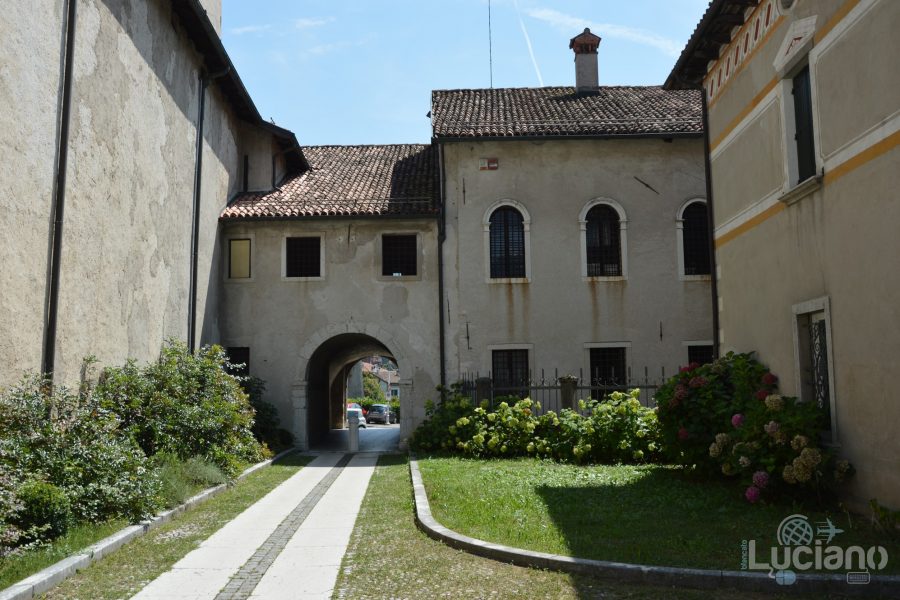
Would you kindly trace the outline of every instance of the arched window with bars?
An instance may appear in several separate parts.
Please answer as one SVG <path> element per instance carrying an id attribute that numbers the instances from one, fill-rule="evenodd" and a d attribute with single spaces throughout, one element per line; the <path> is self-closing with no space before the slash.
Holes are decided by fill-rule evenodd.
<path id="1" fill-rule="evenodd" d="M 683 206 L 678 219 L 680 274 L 685 277 L 708 277 L 711 273 L 710 246 L 708 216 L 706 203 L 700 200 L 693 200 Z"/>
<path id="2" fill-rule="evenodd" d="M 588 211 L 585 218 L 586 276 L 591 277 L 619 277 L 624 275 L 622 256 L 622 240 L 621 229 L 622 225 L 619 214 L 612 206 L 605 204 L 597 204 Z"/>
<path id="3" fill-rule="evenodd" d="M 526 246 L 525 225 L 523 216 L 515 207 L 505 205 L 498 208 L 492 212 L 489 221 L 489 244 L 490 278 L 526 278 Z"/>

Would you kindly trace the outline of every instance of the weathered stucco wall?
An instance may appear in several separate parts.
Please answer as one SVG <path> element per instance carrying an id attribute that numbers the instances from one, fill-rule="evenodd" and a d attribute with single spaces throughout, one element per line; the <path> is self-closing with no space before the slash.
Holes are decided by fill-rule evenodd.
<path id="1" fill-rule="evenodd" d="M 223 345 L 250 348 L 250 373 L 267 381 L 266 399 L 278 407 L 283 426 L 293 431 L 301 445 L 307 444 L 306 411 L 328 401 L 316 392 L 307 393 L 311 357 L 332 338 L 345 333 L 363 335 L 384 346 L 397 361 L 401 380 L 401 438 L 405 440 L 424 416 L 424 402 L 435 397 L 435 388 L 440 381 L 437 306 L 437 225 L 433 219 L 423 220 L 325 220 L 228 223 L 223 229 L 222 243 L 224 251 L 219 274 L 225 284 L 220 306 Z M 415 233 L 419 239 L 419 274 L 415 277 L 394 278 L 381 276 L 380 247 L 381 233 Z M 300 281 L 283 278 L 284 239 L 295 236 L 322 236 L 323 268 L 320 279 Z M 227 242 L 234 237 L 251 239 L 251 278 L 247 280 L 227 280 Z M 332 368 L 328 375 L 331 380 L 344 364 L 379 352 L 361 342 L 336 349 L 326 358 Z"/>
<path id="2" fill-rule="evenodd" d="M 447 185 L 448 240 L 445 254 L 449 300 L 449 381 L 462 374 L 491 371 L 491 345 L 533 344 L 530 360 L 533 371 L 589 373 L 588 343 L 630 342 L 625 356 L 634 376 L 643 378 L 645 366 L 653 379 L 673 372 L 687 361 L 686 341 L 712 340 L 710 287 L 708 279 L 682 281 L 679 276 L 675 218 L 682 204 L 705 195 L 701 140 L 644 140 L 458 142 L 444 144 Z M 602 197 L 616 201 L 625 211 L 627 220 L 627 277 L 620 281 L 583 280 L 579 216 L 587 204 Z M 488 283 L 484 222 L 490 207 L 500 200 L 514 200 L 530 214 L 530 283 Z M 480 158 L 498 158 L 499 169 L 479 171 Z"/>
<path id="3" fill-rule="evenodd" d="M 10 3 L 0 11 L 0 107 L 0 148 L 5 159 L 0 162 L 0 229 L 4 232 L 0 265 L 0 292 L 3 308 L 0 312 L 0 386 L 15 381 L 24 370 L 40 368 L 49 240 L 60 85 L 62 77 L 60 67 L 63 50 L 62 22 L 63 0 L 37 0 L 33 2 Z"/>
<path id="4" fill-rule="evenodd" d="M 895 187 L 900 161 L 897 133 L 900 123 L 900 75 L 890 61 L 900 54 L 900 43 L 891 24 L 900 22 L 900 4 L 889 0 L 858 2 L 798 0 L 778 30 L 741 70 L 738 84 L 725 89 L 710 111 L 711 130 L 729 133 L 731 137 L 713 150 L 712 172 L 716 213 L 722 350 L 753 351 L 779 375 L 782 392 L 800 395 L 799 381 L 806 377 L 795 341 L 798 324 L 793 307 L 818 299 L 827 299 L 830 307 L 831 392 L 835 415 L 837 450 L 858 468 L 847 498 L 860 509 L 873 497 L 894 508 L 900 507 L 900 444 L 893 427 L 900 419 L 900 407 L 889 390 L 900 375 L 900 363 L 894 358 L 900 350 L 900 280 L 895 275 L 900 246 L 895 230 L 900 214 Z M 798 194 L 789 167 L 796 154 L 789 87 L 776 72 L 772 60 L 793 21 L 817 15 L 815 39 L 807 58 L 811 70 L 816 171 L 825 175 L 820 183 Z M 759 95 L 764 83 L 778 80 L 768 93 Z"/>
<path id="5" fill-rule="evenodd" d="M 165 338 L 186 339 L 200 60 L 167 3 L 161 0 L 135 3 L 120 0 L 78 0 L 68 173 L 63 235 L 56 362 L 57 381 L 76 382 L 82 358 L 94 354 L 102 364 L 117 364 L 128 358 L 154 360 Z M 59 98 L 61 93 L 62 25 L 63 2 L 15 3 L 0 15 L 0 96 L 4 104 L 0 140 L 6 152 L 2 175 L 4 209 L 0 214 L 3 230 L 18 233 L 5 239 L 0 271 L 6 309 L 0 317 L 0 385 L 17 379 L 24 370 L 40 370 Z M 201 342 L 218 341 L 218 214 L 240 184 L 242 164 L 240 132 L 244 128 L 214 84 L 207 89 L 198 262 L 197 331 Z M 271 160 L 271 135 L 263 134 L 264 142 L 246 143 L 251 148 L 269 145 L 264 154 Z"/>

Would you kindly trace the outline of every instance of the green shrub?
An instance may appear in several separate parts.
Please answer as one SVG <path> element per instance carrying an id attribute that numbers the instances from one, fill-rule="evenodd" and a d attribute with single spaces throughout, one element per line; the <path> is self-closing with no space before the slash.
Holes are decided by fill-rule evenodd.
<path id="1" fill-rule="evenodd" d="M 370 405 L 373 404 L 386 404 L 386 399 L 384 391 L 381 386 L 381 381 L 375 374 L 368 372 L 363 372 L 363 392 Z"/>
<path id="2" fill-rule="evenodd" d="M 158 482 L 147 464 L 145 456 L 133 440 L 118 429 L 118 421 L 89 394 L 75 395 L 60 385 L 49 392 L 48 381 L 33 375 L 0 395 L 0 465 L 2 472 L 0 479 L 15 482 L 16 495 L 27 480 L 41 480 L 63 490 L 70 504 L 72 518 L 79 521 L 98 521 L 116 517 L 124 517 L 136 520 L 153 514 L 158 506 Z M 0 505 L 10 505 L 8 487 L 0 482 Z M 5 523 L 9 525 L 9 514 L 13 511 L 0 507 L 0 517 L 6 512 Z"/>
<path id="3" fill-rule="evenodd" d="M 193 355 L 182 342 L 169 341 L 162 351 L 159 361 L 140 370 L 132 361 L 120 368 L 106 369 L 95 391 L 103 409 L 115 415 L 149 457 L 163 451 L 185 459 L 194 456 L 202 456 L 214 462 L 230 476 L 236 475 L 244 461 L 257 461 L 267 454 L 252 433 L 254 412 L 238 380 L 226 372 L 227 360 L 224 350 L 216 345 L 203 348 Z"/>
<path id="4" fill-rule="evenodd" d="M 400 403 L 399 399 L 392 397 L 389 403 L 390 408 L 392 412 L 395 416 L 397 422 L 399 423 L 400 419 Z"/>
<path id="5" fill-rule="evenodd" d="M 654 411 L 640 405 L 638 389 L 627 394 L 616 391 L 603 401 L 582 401 L 580 407 L 586 415 L 567 409 L 557 414 L 552 411 L 538 417 L 534 412 L 541 407 L 529 399 L 509 398 L 495 398 L 496 410 L 488 411 L 486 403 L 474 408 L 468 398 L 455 393 L 438 406 L 430 405 L 427 410 L 427 419 L 414 433 L 411 443 L 414 449 L 439 450 L 477 456 L 519 456 L 530 455 L 548 457 L 563 461 L 588 462 L 644 462 L 655 458 L 659 451 L 659 434 Z"/>
<path id="6" fill-rule="evenodd" d="M 66 494 L 60 487 L 41 480 L 30 479 L 24 482 L 18 489 L 16 494 L 21 504 L 21 509 L 15 514 L 15 525 L 25 531 L 32 530 L 41 532 L 41 537 L 52 539 L 65 533 L 72 522 L 72 516 L 70 500 Z"/>
<path id="7" fill-rule="evenodd" d="M 778 379 L 749 354 L 729 353 L 711 364 L 703 365 L 692 364 L 682 368 L 657 391 L 656 398 L 660 428 L 668 461 L 710 472 L 718 471 L 719 465 L 708 453 L 711 438 L 718 432 L 725 430 L 734 414 L 745 412 L 753 403 L 757 403 L 773 392 Z"/>
<path id="8" fill-rule="evenodd" d="M 825 414 L 814 405 L 776 394 L 778 378 L 750 355 L 730 353 L 708 365 L 688 365 L 659 389 L 656 397 L 660 424 L 669 460 L 710 473 L 738 479 L 745 486 L 744 495 L 751 504 L 767 497 L 787 495 L 797 499 L 814 496 L 820 498 L 853 472 L 847 461 L 838 461 L 832 452 L 820 446 Z"/>

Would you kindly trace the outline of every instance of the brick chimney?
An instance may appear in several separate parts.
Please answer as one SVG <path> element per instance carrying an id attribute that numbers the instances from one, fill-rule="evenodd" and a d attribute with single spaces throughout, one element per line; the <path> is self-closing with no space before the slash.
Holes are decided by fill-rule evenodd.
<path id="1" fill-rule="evenodd" d="M 583 32 L 570 40 L 570 48 L 575 52 L 576 80 L 576 91 L 580 93 L 593 92 L 599 88 L 597 50 L 602 38 L 590 32 L 590 28 L 585 28 Z"/>

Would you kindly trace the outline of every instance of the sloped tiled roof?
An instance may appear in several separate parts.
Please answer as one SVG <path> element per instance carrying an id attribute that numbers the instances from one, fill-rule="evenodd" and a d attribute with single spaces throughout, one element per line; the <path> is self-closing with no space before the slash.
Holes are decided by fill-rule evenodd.
<path id="1" fill-rule="evenodd" d="M 596 136 L 600 137 L 626 135 L 700 135 L 702 131 L 701 100 L 699 93 L 691 90 L 666 91 L 659 86 L 605 86 L 592 93 L 580 94 L 572 87 L 510 88 L 488 89 L 438 90 L 432 93 L 432 123 L 434 138 L 548 136 Z"/>
<path id="2" fill-rule="evenodd" d="M 311 169 L 286 181 L 278 188 L 269 192 L 253 192 L 240 195 L 222 211 L 221 219 L 257 218 L 261 219 L 340 216 L 430 215 L 437 214 L 436 188 L 437 176 L 436 153 L 430 145 L 405 144 L 401 145 L 335 146 L 318 146 L 304 147 L 303 152 L 310 164 Z"/>

